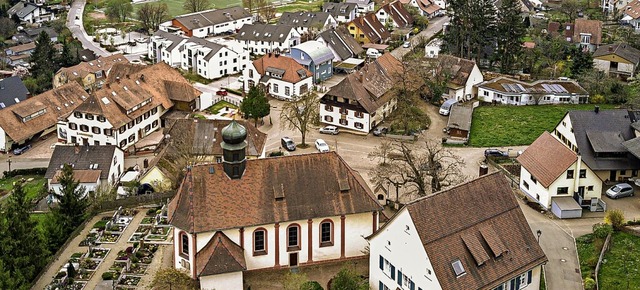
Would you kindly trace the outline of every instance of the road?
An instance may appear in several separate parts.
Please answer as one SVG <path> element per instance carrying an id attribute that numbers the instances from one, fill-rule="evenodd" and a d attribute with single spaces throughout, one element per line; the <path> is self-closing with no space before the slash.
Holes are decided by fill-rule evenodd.
<path id="1" fill-rule="evenodd" d="M 72 4 L 67 16 L 67 26 L 70 30 L 73 36 L 77 39 L 82 43 L 83 47 L 91 50 L 98 56 L 107 56 L 112 54 L 102 48 L 89 37 L 86 32 L 82 24 L 83 19 L 83 11 L 87 0 L 75 0 Z"/>
<path id="2" fill-rule="evenodd" d="M 441 31 L 445 23 L 449 22 L 449 18 L 445 16 L 434 19 L 431 19 L 429 24 L 427 28 L 419 33 L 415 36 L 410 39 L 411 47 L 407 48 L 401 47 L 403 46 L 397 48 L 391 52 L 393 56 L 399 59 L 411 50 L 415 48 L 416 49 L 424 49 L 424 47 L 414 47 L 419 44 L 421 37 L 428 39 L 432 37 L 437 33 Z"/>

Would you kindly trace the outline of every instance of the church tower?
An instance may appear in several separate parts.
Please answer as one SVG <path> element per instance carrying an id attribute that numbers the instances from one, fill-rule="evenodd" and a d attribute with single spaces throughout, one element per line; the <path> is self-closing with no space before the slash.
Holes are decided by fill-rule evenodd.
<path id="1" fill-rule="evenodd" d="M 223 151 L 223 167 L 226 174 L 232 179 L 240 179 L 242 176 L 246 167 L 246 154 L 245 150 L 247 146 L 246 138 L 247 136 L 247 132 L 246 128 L 238 123 L 233 119 L 230 124 L 221 129 L 223 141 L 221 144 Z"/>

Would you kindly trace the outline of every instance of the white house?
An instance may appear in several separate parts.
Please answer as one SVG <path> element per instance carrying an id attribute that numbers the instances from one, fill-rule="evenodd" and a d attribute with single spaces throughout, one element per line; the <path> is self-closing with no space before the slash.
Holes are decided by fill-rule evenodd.
<path id="1" fill-rule="evenodd" d="M 399 0 L 401 3 L 410 5 L 417 8 L 420 15 L 430 18 L 441 15 L 442 11 L 446 8 L 446 1 L 442 0 Z"/>
<path id="2" fill-rule="evenodd" d="M 349 3 L 343 2 L 339 3 L 329 2 L 325 2 L 322 7 L 322 11 L 330 13 L 333 18 L 339 23 L 346 23 L 352 21 L 356 16 L 357 8 L 357 4 L 353 3 Z"/>
<path id="3" fill-rule="evenodd" d="M 525 82 L 505 77 L 499 77 L 476 85 L 479 99 L 485 102 L 494 102 L 512 105 L 558 104 L 583 104 L 588 103 L 589 95 L 587 91 L 583 88 L 574 80 L 540 80 L 530 83 Z"/>
<path id="4" fill-rule="evenodd" d="M 389 3 L 383 5 L 375 14 L 380 22 L 386 25 L 390 25 L 396 28 L 407 28 L 412 26 L 413 22 L 413 18 L 400 1 L 396 0 L 396 1 Z"/>
<path id="5" fill-rule="evenodd" d="M 516 289 L 535 290 L 540 288 L 541 265 L 547 262 L 547 258 L 538 243 L 522 212 L 505 176 L 500 173 L 493 173 L 429 196 L 411 202 L 398 211 L 389 221 L 370 237 L 369 284 L 371 289 L 451 290 L 466 289 Z"/>
<path id="6" fill-rule="evenodd" d="M 474 86 L 484 81 L 483 76 L 477 65 L 474 61 L 456 57 L 449 55 L 444 55 L 440 54 L 437 59 L 439 63 L 438 70 L 445 71 L 451 77 L 447 84 L 448 93 L 447 94 L 450 99 L 455 99 L 459 101 L 466 101 L 470 100 L 478 95 L 477 91 Z"/>
<path id="7" fill-rule="evenodd" d="M 163 31 L 172 32 L 180 32 L 189 37 L 193 36 L 203 38 L 210 35 L 217 35 L 225 33 L 231 33 L 241 29 L 244 24 L 253 24 L 253 16 L 245 9 L 239 6 L 235 6 L 226 8 L 206 10 L 177 16 L 175 18 L 160 25 L 159 29 Z"/>
<path id="8" fill-rule="evenodd" d="M 346 78 L 329 90 L 321 99 L 319 113 L 321 122 L 357 132 L 366 134 L 380 123 L 395 110 L 397 101 L 393 94 L 389 92 L 401 77 L 402 71 L 402 64 L 390 54 L 385 54 L 374 62 L 366 64 L 363 68 L 356 72 L 348 74 Z"/>
<path id="9" fill-rule="evenodd" d="M 313 87 L 313 74 L 292 58 L 274 53 L 268 53 L 268 54 L 254 61 L 243 72 L 245 90 L 248 91 L 251 86 L 259 85 L 264 87 L 266 93 L 278 99 L 289 100 L 310 92 Z"/>
<path id="10" fill-rule="evenodd" d="M 47 178 L 49 189 L 59 194 L 61 187 L 59 179 L 64 164 L 72 166 L 74 174 L 74 178 L 86 189 L 85 194 L 94 192 L 99 188 L 101 184 L 113 185 L 118 181 L 120 176 L 124 171 L 124 153 L 121 149 L 114 145 L 101 145 L 81 146 L 77 144 L 73 146 L 56 146 L 52 154 L 45 176 Z"/>
<path id="11" fill-rule="evenodd" d="M 233 121 L 222 130 L 223 163 L 196 165 L 189 169 L 179 190 L 169 205 L 169 221 L 174 227 L 174 268 L 189 271 L 192 278 L 200 280 L 201 289 L 244 289 L 243 271 L 280 269 L 329 261 L 334 262 L 350 258 L 363 256 L 367 243 L 364 237 L 372 234 L 378 227 L 378 215 L 382 208 L 373 197 L 372 193 L 358 173 L 349 167 L 336 152 L 296 155 L 284 157 L 246 160 L 245 153 L 247 129 Z"/>
<path id="12" fill-rule="evenodd" d="M 536 139 L 517 159 L 521 165 L 520 182 L 520 189 L 532 199 L 561 218 L 569 218 L 582 217 L 582 207 L 588 208 L 592 211 L 598 210 L 598 204 L 602 204 L 600 200 L 602 191 L 602 180 L 582 161 L 582 157 L 568 147 L 550 133 L 545 131 L 541 136 Z"/>
<path id="13" fill-rule="evenodd" d="M 182 55 L 180 51 L 183 45 L 187 40 L 187 38 L 176 34 L 158 30 L 149 38 L 148 53 L 148 57 L 155 62 L 164 62 L 173 67 L 181 66 L 182 60 Z"/>
<path id="14" fill-rule="evenodd" d="M 362 16 L 370 12 L 374 11 L 375 2 L 372 0 L 345 0 L 345 3 L 353 3 L 357 5 L 356 16 Z"/>
<path id="15" fill-rule="evenodd" d="M 272 52 L 288 52 L 292 46 L 298 45 L 300 42 L 300 35 L 293 26 L 285 25 L 253 24 L 251 25 L 246 25 L 236 34 L 236 41 L 246 50 L 253 54 L 262 55 Z"/>
<path id="16" fill-rule="evenodd" d="M 243 49 L 238 52 L 219 44 L 195 37 L 190 37 L 182 47 L 182 60 L 181 67 L 186 70 L 190 70 L 207 79 L 215 79 L 227 75 L 240 73 L 248 61 L 249 55 L 248 51 Z"/>
<path id="17" fill-rule="evenodd" d="M 51 11 L 47 10 L 45 5 L 32 3 L 25 1 L 21 1 L 16 4 L 7 11 L 10 18 L 16 15 L 20 22 L 24 22 L 32 24 L 36 23 L 40 23 L 56 19 L 54 13 Z"/>
<path id="18" fill-rule="evenodd" d="M 637 19 L 638 17 L 637 12 L 640 5 L 637 0 L 602 0 L 602 6 L 603 12 L 613 15 L 618 13 L 622 13 L 622 17 L 621 21 L 627 21 L 636 22 L 634 26 L 637 28 Z"/>
<path id="19" fill-rule="evenodd" d="M 440 52 L 440 48 L 442 44 L 442 39 L 440 38 L 435 38 L 427 44 L 425 46 L 425 57 L 430 58 L 437 58 Z"/>
<path id="20" fill-rule="evenodd" d="M 330 28 L 335 28 L 338 24 L 335 18 L 328 12 L 285 12 L 279 17 L 278 25 L 286 25 L 293 26 L 300 35 L 304 34 L 310 31 L 316 33 L 318 33 Z"/>

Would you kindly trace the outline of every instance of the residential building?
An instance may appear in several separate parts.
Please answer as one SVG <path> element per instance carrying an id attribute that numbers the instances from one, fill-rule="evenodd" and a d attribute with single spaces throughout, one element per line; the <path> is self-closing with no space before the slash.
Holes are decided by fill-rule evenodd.
<path id="1" fill-rule="evenodd" d="M 624 6 L 619 12 L 621 13 L 622 17 L 620 20 L 620 22 L 628 25 L 634 28 L 636 32 L 640 29 L 640 1 L 636 0 L 602 0 L 614 4 L 611 6 Z"/>
<path id="2" fill-rule="evenodd" d="M 582 161 L 582 157 L 568 147 L 548 132 L 545 132 L 535 140 L 517 159 L 521 165 L 520 180 L 520 189 L 530 198 L 537 202 L 546 209 L 551 211 L 560 218 L 576 218 L 582 216 L 582 207 L 591 208 L 592 211 L 596 211 L 601 200 L 602 186 L 602 180 Z"/>
<path id="3" fill-rule="evenodd" d="M 88 95 L 81 85 L 75 82 L 58 87 L 15 104 L 8 108 L 0 110 L 0 152 L 7 152 L 13 148 L 52 132 L 55 132 L 57 119 L 63 117 L 71 112 L 85 100 Z"/>
<path id="4" fill-rule="evenodd" d="M 340 2 L 340 3 L 329 2 L 325 2 L 322 7 L 322 11 L 330 13 L 333 18 L 339 23 L 346 23 L 355 19 L 357 10 L 357 4 L 353 3 Z"/>
<path id="5" fill-rule="evenodd" d="M 398 0 L 403 4 L 408 4 L 414 7 L 418 8 L 420 15 L 425 17 L 432 18 L 443 14 L 443 9 L 446 9 L 446 1 L 442 0 L 434 1 L 436 0 Z"/>
<path id="6" fill-rule="evenodd" d="M 173 67 L 177 67 L 181 66 L 182 60 L 182 54 L 181 52 L 182 46 L 187 40 L 187 38 L 176 34 L 160 30 L 158 30 L 149 38 L 148 53 L 148 57 L 155 62 L 164 62 Z"/>
<path id="7" fill-rule="evenodd" d="M 640 167 L 640 157 L 638 132 L 640 116 L 639 111 L 629 111 L 621 109 L 613 110 L 601 110 L 597 107 L 591 111 L 568 111 L 555 128 L 552 134 L 568 147 L 581 156 L 582 162 L 600 178 L 606 185 L 614 183 L 627 181 L 631 178 L 637 178 Z"/>
<path id="8" fill-rule="evenodd" d="M 44 31 L 49 37 L 51 42 L 56 43 L 58 40 L 58 34 L 53 28 L 49 27 L 41 27 L 37 28 L 33 28 L 25 29 L 13 35 L 11 39 L 17 43 L 24 44 L 32 42 L 36 40 L 40 33 Z"/>
<path id="9" fill-rule="evenodd" d="M 540 80 L 529 83 L 505 77 L 500 77 L 480 83 L 476 85 L 478 93 L 479 99 L 485 102 L 498 103 L 513 105 L 559 104 L 584 104 L 588 103 L 589 95 L 587 91 L 583 88 L 574 80 Z"/>
<path id="10" fill-rule="evenodd" d="M 49 189 L 58 194 L 61 194 L 61 186 L 59 178 L 62 172 L 63 165 L 67 164 L 72 166 L 75 180 L 85 187 L 85 194 L 92 194 L 98 190 L 101 185 L 108 186 L 114 186 L 119 180 L 120 176 L 124 171 L 124 153 L 121 149 L 114 145 L 83 146 L 77 145 L 71 146 L 56 146 L 53 152 L 45 175 Z M 49 196 L 49 200 L 55 201 L 55 197 Z"/>
<path id="11" fill-rule="evenodd" d="M 340 26 L 335 28 L 326 30 L 318 35 L 316 39 L 319 42 L 323 44 L 330 49 L 334 56 L 333 61 L 336 62 L 340 62 L 350 58 L 356 58 L 365 51 L 356 40 L 350 35 L 345 27 Z"/>
<path id="12" fill-rule="evenodd" d="M 67 116 L 58 122 L 58 138 L 67 143 L 87 145 L 116 145 L 123 150 L 133 146 L 136 142 L 160 128 L 160 117 L 170 108 L 179 103 L 190 111 L 197 109 L 197 100 L 200 94 L 179 72 L 162 63 L 158 63 L 129 76 L 106 84 L 102 89 L 96 91 L 82 104 L 76 108 Z"/>
<path id="13" fill-rule="evenodd" d="M 312 73 L 313 80 L 315 84 L 325 81 L 333 76 L 333 60 L 334 56 L 330 49 L 320 42 L 314 40 L 310 40 L 291 48 L 291 51 L 288 55 Z"/>
<path id="14" fill-rule="evenodd" d="M 5 56 L 4 61 L 8 64 L 13 67 L 20 65 L 29 65 L 29 58 L 34 50 L 36 46 L 35 42 L 31 42 L 29 43 L 23 44 L 10 47 L 5 49 Z"/>
<path id="15" fill-rule="evenodd" d="M 241 44 L 244 48 L 246 50 L 253 54 L 262 55 L 272 52 L 288 52 L 292 46 L 298 45 L 300 42 L 300 35 L 293 26 L 287 25 L 251 24 L 253 25 L 246 25 L 236 34 L 236 41 Z"/>
<path id="16" fill-rule="evenodd" d="M 542 266 L 548 261 L 521 210 L 507 179 L 502 173 L 496 172 L 416 200 L 407 204 L 373 235 L 369 236 L 369 285 L 371 289 L 440 289 L 444 290 L 473 289 L 517 289 L 540 290 Z"/>
<path id="17" fill-rule="evenodd" d="M 255 270 L 266 271 L 330 261 L 334 262 L 362 256 L 367 244 L 365 237 L 372 234 L 378 227 L 379 220 L 378 216 L 382 208 L 373 197 L 372 193 L 360 175 L 355 171 L 335 152 L 306 154 L 264 159 L 247 159 L 245 154 L 247 130 L 233 120 L 222 132 L 223 163 L 202 164 L 190 167 L 179 190 L 168 206 L 169 221 L 174 227 L 173 265 L 177 269 L 187 271 L 193 279 L 199 279 L 201 289 L 244 289 L 243 272 Z"/>
<path id="18" fill-rule="evenodd" d="M 373 62 L 366 64 L 358 71 L 347 75 L 345 79 L 330 89 L 321 99 L 319 112 L 321 122 L 357 132 L 366 134 L 380 123 L 395 110 L 397 101 L 390 89 L 398 82 L 402 75 L 402 64 L 390 54 L 385 54 Z"/>
<path id="19" fill-rule="evenodd" d="M 300 64 L 293 58 L 281 55 L 277 53 L 268 53 L 268 54 L 252 62 L 243 72 L 245 90 L 248 91 L 251 86 L 258 85 L 262 86 L 267 94 L 275 98 L 286 100 L 290 100 L 299 96 L 306 94 L 312 90 L 313 86 L 313 76 L 311 72 Z"/>
<path id="20" fill-rule="evenodd" d="M 278 25 L 286 25 L 293 26 L 296 31 L 301 35 L 308 33 L 313 33 L 311 34 L 319 33 L 327 29 L 336 27 L 338 23 L 330 13 L 326 12 L 285 12 L 279 17 Z"/>
<path id="21" fill-rule="evenodd" d="M 620 11 L 620 12 L 624 12 L 625 7 L 629 4 L 635 1 L 631 0 L 602 0 L 600 8 L 601 7 L 603 11 L 603 12 L 608 14 L 612 14 L 612 15 Z"/>
<path id="22" fill-rule="evenodd" d="M 460 101 L 467 101 L 478 96 L 478 92 L 475 86 L 483 82 L 483 76 L 474 60 L 469 60 L 449 55 L 439 55 L 437 59 L 438 63 L 438 69 L 442 72 L 446 71 L 446 74 L 450 75 L 450 79 L 447 83 L 447 92 L 448 98 Z"/>
<path id="23" fill-rule="evenodd" d="M 640 50 L 637 49 L 627 44 L 621 43 L 617 44 L 612 44 L 600 46 L 593 55 L 594 67 L 610 75 L 619 77 L 625 79 L 629 77 L 634 77 L 640 63 Z"/>
<path id="24" fill-rule="evenodd" d="M 374 12 L 374 8 L 375 2 L 372 0 L 345 0 L 345 3 L 352 3 L 357 5 L 356 16 L 362 16 L 371 12 Z"/>
<path id="25" fill-rule="evenodd" d="M 434 58 L 438 57 L 440 52 L 440 48 L 442 44 L 442 39 L 438 38 L 435 38 L 427 44 L 425 46 L 425 57 L 430 58 Z"/>
<path id="26" fill-rule="evenodd" d="M 30 96 L 29 92 L 19 76 L 13 76 L 0 80 L 0 110 L 7 108 L 24 101 Z"/>
<path id="27" fill-rule="evenodd" d="M 178 16 L 171 20 L 160 25 L 160 30 L 171 32 L 176 32 L 180 31 L 189 37 L 193 36 L 202 38 L 211 35 L 216 35 L 224 33 L 235 32 L 242 28 L 246 24 L 253 24 L 253 16 L 246 10 L 239 6 L 235 6 L 227 8 L 207 10 Z"/>
<path id="28" fill-rule="evenodd" d="M 219 44 L 195 37 L 191 37 L 183 44 L 182 51 L 182 62 L 181 67 L 185 70 L 190 70 L 207 79 L 216 79 L 227 75 L 240 73 L 248 63 L 249 55 L 248 50 L 242 50 L 238 52 Z"/>
<path id="29" fill-rule="evenodd" d="M 223 156 L 221 131 L 232 121 L 226 120 L 218 120 L 178 119 L 165 130 L 165 138 L 167 145 L 161 154 L 152 159 L 141 175 L 140 182 L 152 185 L 156 191 L 171 189 L 179 184 L 174 184 L 175 176 L 179 176 L 183 169 L 170 160 L 174 157 L 183 154 L 191 154 L 200 163 L 221 163 Z M 251 122 L 239 120 L 237 122 L 247 129 L 247 138 L 246 159 L 264 158 L 267 135 L 258 130 Z"/>
<path id="30" fill-rule="evenodd" d="M 20 1 L 8 10 L 7 9 L 8 18 L 17 17 L 21 23 L 28 23 L 30 24 L 41 23 L 49 21 L 56 19 L 53 12 L 48 10 L 45 5 L 33 3 L 25 1 Z"/>
<path id="31" fill-rule="evenodd" d="M 348 30 L 352 37 L 361 44 L 372 43 L 380 44 L 385 42 L 389 39 L 391 35 L 382 23 L 378 19 L 375 15 L 375 13 L 370 13 L 363 16 L 358 17 L 353 21 L 349 22 L 347 25 Z"/>
<path id="32" fill-rule="evenodd" d="M 575 44 L 584 51 L 588 51 L 592 53 L 602 44 L 602 21 L 596 20 L 590 20 L 581 18 L 577 18 L 574 23 L 566 23 L 562 24 L 553 21 L 549 22 L 547 29 L 549 34 L 555 37 L 561 35 L 567 41 Z"/>
<path id="33" fill-rule="evenodd" d="M 400 28 L 407 28 L 412 27 L 413 23 L 413 18 L 399 0 L 397 0 L 390 3 L 384 4 L 375 14 L 378 19 L 381 23 L 385 24 L 385 27 Z"/>
<path id="34" fill-rule="evenodd" d="M 129 62 L 121 53 L 108 56 L 100 57 L 94 61 L 83 62 L 71 67 L 64 67 L 59 69 L 55 74 L 53 80 L 53 87 L 56 88 L 61 86 L 70 82 L 79 82 L 86 90 L 98 88 L 101 88 L 105 82 L 110 71 L 115 64 L 128 64 Z"/>

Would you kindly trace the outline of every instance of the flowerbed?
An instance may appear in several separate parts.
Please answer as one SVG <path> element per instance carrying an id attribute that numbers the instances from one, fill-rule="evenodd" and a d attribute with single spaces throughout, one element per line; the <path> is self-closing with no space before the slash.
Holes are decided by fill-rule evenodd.
<path id="1" fill-rule="evenodd" d="M 137 286 L 141 279 L 141 277 L 131 276 L 126 275 L 120 280 L 119 285 L 133 286 Z"/>
<path id="2" fill-rule="evenodd" d="M 80 268 L 82 269 L 89 270 L 93 270 L 97 269 L 98 265 L 99 265 L 100 261 L 96 261 L 91 259 L 85 258 L 80 261 Z"/>
<path id="3" fill-rule="evenodd" d="M 145 225 L 140 225 L 136 230 L 135 232 L 138 233 L 144 233 L 148 231 L 153 227 Z"/>
<path id="4" fill-rule="evenodd" d="M 95 244 L 99 236 L 99 233 L 95 232 L 92 233 L 90 232 L 83 241 L 80 242 L 79 246 L 89 246 Z"/>
<path id="5" fill-rule="evenodd" d="M 104 259 L 110 250 L 111 249 L 101 248 L 93 248 L 89 254 L 89 258 L 100 259 Z"/>
<path id="6" fill-rule="evenodd" d="M 100 243 L 115 243 L 118 239 L 120 236 L 120 234 L 112 233 L 106 233 L 102 235 L 98 241 Z"/>
<path id="7" fill-rule="evenodd" d="M 148 265 L 136 263 L 132 263 L 130 266 L 128 271 L 125 271 L 125 274 L 141 275 L 145 273 L 148 267 Z"/>
<path id="8" fill-rule="evenodd" d="M 139 233 L 135 233 L 129 238 L 128 242 L 131 243 L 137 242 L 141 240 L 143 236 L 144 235 Z"/>
<path id="9" fill-rule="evenodd" d="M 147 217 L 143 218 L 140 224 L 143 225 L 153 225 L 155 221 L 155 218 L 153 217 Z"/>

